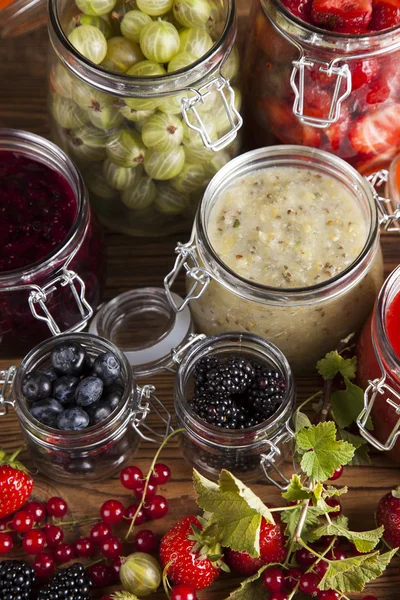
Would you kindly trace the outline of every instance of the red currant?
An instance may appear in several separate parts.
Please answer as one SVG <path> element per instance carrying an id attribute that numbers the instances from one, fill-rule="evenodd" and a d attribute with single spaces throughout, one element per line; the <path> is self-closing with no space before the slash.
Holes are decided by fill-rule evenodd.
<path id="1" fill-rule="evenodd" d="M 35 555 L 42 551 L 46 544 L 46 535 L 40 530 L 35 529 L 30 531 L 25 534 L 23 538 L 22 543 L 23 548 L 26 553 Z"/>
<path id="2" fill-rule="evenodd" d="M 59 544 L 63 542 L 64 534 L 63 530 L 59 527 L 54 525 L 46 524 L 44 527 L 44 531 L 46 536 L 47 544 L 50 548 L 56 548 Z"/>
<path id="3" fill-rule="evenodd" d="M 284 586 L 284 575 L 281 569 L 277 567 L 270 567 L 263 572 L 262 577 L 262 582 L 265 589 L 270 592 L 274 592 L 281 591 Z"/>
<path id="4" fill-rule="evenodd" d="M 320 600 L 340 600 L 340 594 L 337 592 L 333 590 L 319 590 L 317 594 L 317 599 Z"/>
<path id="5" fill-rule="evenodd" d="M 121 565 L 121 559 L 120 557 L 113 559 L 110 564 L 110 568 L 112 573 L 112 581 L 115 582 L 119 582 L 120 580 L 120 576 L 119 576 Z"/>
<path id="6" fill-rule="evenodd" d="M 50 578 L 54 571 L 55 567 L 55 561 L 52 555 L 46 552 L 41 552 L 36 555 L 33 564 L 34 569 L 37 577 L 42 579 L 46 579 Z"/>
<path id="7" fill-rule="evenodd" d="M 116 536 L 111 536 L 105 540 L 101 542 L 100 546 L 100 550 L 104 557 L 111 559 L 117 558 L 121 555 L 123 548 L 122 544 Z"/>
<path id="8" fill-rule="evenodd" d="M 111 537 L 112 533 L 111 527 L 105 523 L 101 521 L 95 525 L 94 525 L 90 531 L 90 537 L 92 542 L 96 545 L 100 545 L 104 541 L 110 537 Z"/>
<path id="9" fill-rule="evenodd" d="M 286 572 L 285 577 L 285 586 L 289 591 L 293 591 L 301 577 L 303 573 L 303 572 L 300 568 L 296 567 L 292 567 Z"/>
<path id="10" fill-rule="evenodd" d="M 29 502 L 24 505 L 24 509 L 31 513 L 33 519 L 35 523 L 39 523 L 40 522 L 44 519 L 46 515 L 46 511 L 44 505 L 38 502 L 32 501 L 33 502 Z"/>
<path id="11" fill-rule="evenodd" d="M 19 533 L 25 533 L 32 529 L 34 522 L 32 515 L 28 511 L 22 510 L 15 514 L 12 520 L 12 525 L 13 529 Z"/>
<path id="12" fill-rule="evenodd" d="M 114 525 L 119 523 L 123 520 L 124 510 L 125 510 L 123 505 L 120 501 L 113 499 L 105 501 L 100 509 L 100 515 L 104 523 L 110 525 Z"/>
<path id="13" fill-rule="evenodd" d="M 145 513 L 147 518 L 155 520 L 163 518 L 168 512 L 168 502 L 163 496 L 159 495 L 155 495 L 148 503 L 144 508 Z"/>
<path id="14" fill-rule="evenodd" d="M 288 596 L 284 593 L 280 591 L 276 592 L 275 592 L 270 595 L 268 600 L 288 600 Z"/>
<path id="15" fill-rule="evenodd" d="M 109 566 L 99 563 L 88 567 L 87 573 L 91 582 L 92 586 L 96 588 L 100 588 L 105 587 L 111 583 L 112 579 L 112 572 Z"/>
<path id="16" fill-rule="evenodd" d="M 12 536 L 8 533 L 0 533 L 0 555 L 5 555 L 9 553 L 13 548 L 13 541 Z"/>
<path id="17" fill-rule="evenodd" d="M 133 504 L 126 508 L 124 515 L 125 519 L 132 520 L 134 517 L 138 508 L 139 504 Z M 146 515 L 143 508 L 141 508 L 137 515 L 135 519 L 134 526 L 138 526 L 142 524 L 146 521 Z"/>
<path id="18" fill-rule="evenodd" d="M 344 560 L 347 558 L 347 554 L 344 550 L 337 548 L 332 548 L 325 556 L 326 558 L 330 560 Z"/>
<path id="19" fill-rule="evenodd" d="M 155 495 L 157 491 L 157 486 L 149 482 L 147 486 L 146 494 L 145 499 L 147 501 L 151 500 Z M 135 496 L 140 499 L 142 499 L 146 482 L 144 481 L 140 481 L 134 491 Z"/>
<path id="20" fill-rule="evenodd" d="M 315 561 L 316 560 L 316 556 L 308 550 L 304 548 L 300 548 L 296 553 L 296 559 L 300 566 L 301 567 L 308 567 L 312 565 Z"/>
<path id="21" fill-rule="evenodd" d="M 93 541 L 90 538 L 84 537 L 77 539 L 74 545 L 75 551 L 77 557 L 85 557 L 87 558 L 93 556 L 95 550 Z"/>
<path id="22" fill-rule="evenodd" d="M 58 497 L 52 497 L 47 501 L 46 506 L 47 513 L 51 516 L 61 518 L 66 514 L 68 510 L 68 506 L 66 502 L 62 498 Z"/>
<path id="23" fill-rule="evenodd" d="M 171 473 L 170 468 L 166 465 L 162 463 L 157 463 L 154 468 L 151 474 L 150 479 L 150 483 L 157 485 L 161 485 L 165 484 L 169 481 L 171 477 Z"/>
<path id="24" fill-rule="evenodd" d="M 197 600 L 196 594 L 196 590 L 190 586 L 185 584 L 179 584 L 174 586 L 171 591 L 170 600 Z"/>
<path id="25" fill-rule="evenodd" d="M 73 558 L 75 554 L 74 548 L 71 544 L 63 543 L 58 545 L 54 552 L 55 559 L 57 563 L 61 564 L 69 561 Z"/>
<path id="26" fill-rule="evenodd" d="M 154 552 L 158 549 L 158 540 L 156 535 L 150 530 L 144 529 L 137 533 L 134 539 L 134 547 L 136 551 L 138 551 L 150 554 Z"/>
<path id="27" fill-rule="evenodd" d="M 122 485 L 127 489 L 131 490 L 135 490 L 139 482 L 144 479 L 142 471 L 138 467 L 134 466 L 127 466 L 121 471 L 120 476 L 120 480 Z"/>
<path id="28" fill-rule="evenodd" d="M 320 579 L 316 574 L 309 572 L 311 573 L 305 573 L 301 576 L 299 585 L 299 589 L 303 592 L 309 595 L 315 594 L 318 590 L 318 586 Z"/>
<path id="29" fill-rule="evenodd" d="M 328 568 L 328 563 L 322 560 L 321 560 L 313 566 L 313 571 L 321 578 L 324 576 Z"/>
<path id="30" fill-rule="evenodd" d="M 342 476 L 343 472 L 343 466 L 341 466 L 336 469 L 335 470 L 333 474 L 328 480 L 329 481 L 334 481 L 338 479 Z"/>
<path id="31" fill-rule="evenodd" d="M 328 506 L 333 507 L 339 506 L 339 510 L 332 512 L 329 513 L 331 519 L 336 518 L 342 513 L 342 509 L 340 501 L 337 498 L 333 497 L 331 498 L 327 498 L 326 500 L 326 504 L 327 502 Z"/>

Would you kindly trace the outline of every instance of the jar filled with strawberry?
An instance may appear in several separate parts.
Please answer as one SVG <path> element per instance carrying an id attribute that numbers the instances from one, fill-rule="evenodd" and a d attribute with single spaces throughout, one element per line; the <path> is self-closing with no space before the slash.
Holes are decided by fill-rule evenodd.
<path id="1" fill-rule="evenodd" d="M 245 62 L 247 75 L 249 141 L 258 146 L 280 142 L 312 146 L 332 152 L 348 161 L 362 173 L 373 171 L 390 162 L 399 150 L 400 142 L 400 7 L 389 0 L 358 0 L 350 3 L 346 0 L 253 0 L 250 34 L 252 43 L 247 45 Z"/>

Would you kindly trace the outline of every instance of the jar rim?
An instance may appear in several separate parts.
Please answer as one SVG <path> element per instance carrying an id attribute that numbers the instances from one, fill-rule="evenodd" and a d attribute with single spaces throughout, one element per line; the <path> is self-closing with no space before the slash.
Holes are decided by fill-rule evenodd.
<path id="1" fill-rule="evenodd" d="M 199 206 L 194 225 L 193 232 L 198 242 L 198 249 L 207 269 L 235 294 L 265 302 L 279 302 L 287 304 L 294 301 L 309 302 L 325 299 L 327 294 L 332 298 L 342 293 L 345 283 L 350 286 L 355 284 L 354 276 L 358 270 L 357 281 L 361 278 L 369 264 L 371 252 L 379 239 L 379 226 L 377 209 L 372 187 L 369 182 L 341 158 L 322 150 L 305 146 L 285 145 L 277 145 L 250 151 L 230 161 L 214 176 L 207 188 Z M 243 176 L 271 166 L 278 166 L 288 160 L 291 166 L 303 164 L 307 160 L 307 167 L 327 165 L 331 168 L 330 175 L 339 174 L 341 178 L 345 176 L 351 180 L 353 188 L 357 187 L 367 201 L 369 212 L 369 230 L 363 249 L 354 261 L 345 269 L 333 277 L 325 281 L 311 286 L 295 288 L 277 288 L 254 282 L 238 274 L 222 261 L 212 245 L 208 235 L 207 212 L 223 190 Z"/>
<path id="2" fill-rule="evenodd" d="M 133 372 L 124 354 L 111 341 L 89 333 L 72 333 L 63 334 L 46 339 L 31 350 L 23 359 L 17 370 L 13 385 L 14 407 L 18 417 L 25 427 L 29 425 L 29 432 L 36 440 L 43 436 L 47 437 L 52 441 L 48 442 L 39 441 L 40 444 L 58 444 L 61 448 L 63 444 L 85 442 L 84 447 L 95 442 L 102 444 L 106 441 L 105 436 L 114 433 L 113 429 L 129 406 L 132 400 L 132 391 L 138 390 Z M 117 356 L 123 370 L 124 390 L 120 403 L 107 420 L 78 431 L 62 431 L 43 424 L 33 418 L 27 407 L 27 402 L 23 400 L 22 387 L 23 377 L 28 370 L 36 369 L 50 353 L 51 349 L 58 343 L 69 340 L 80 343 L 86 348 L 93 347 L 100 350 L 100 352 L 111 351 Z M 133 417 L 129 410 L 121 425 L 125 425 L 126 421 Z M 72 449 L 80 449 L 75 444 Z"/>
<path id="3" fill-rule="evenodd" d="M 228 7 L 224 29 L 209 51 L 194 63 L 172 73 L 151 77 L 135 77 L 110 72 L 91 62 L 79 53 L 69 41 L 62 26 L 59 13 L 60 3 L 56 0 L 49 0 L 48 6 L 49 16 L 48 24 L 50 41 L 56 53 L 66 67 L 82 80 L 87 79 L 89 84 L 106 93 L 123 97 L 140 97 L 144 94 L 148 97 L 168 96 L 172 94 L 176 95 L 185 91 L 192 91 L 191 86 L 201 81 L 208 75 L 215 71 L 223 62 L 233 45 L 236 35 L 236 12 L 235 1 L 227 0 Z M 70 62 L 69 57 L 74 58 Z"/>
<path id="4" fill-rule="evenodd" d="M 400 265 L 392 271 L 385 281 L 379 293 L 376 303 L 374 311 L 371 330 L 374 349 L 379 363 L 384 373 L 388 368 L 393 372 L 397 372 L 398 377 L 400 374 L 400 358 L 395 351 L 393 347 L 388 334 L 386 321 L 387 313 L 395 296 L 400 292 Z"/>
<path id="5" fill-rule="evenodd" d="M 203 338 L 190 347 L 180 363 L 175 380 L 174 393 L 176 410 L 178 414 L 180 406 L 183 410 L 185 426 L 190 426 L 190 433 L 201 440 L 210 443 L 207 435 L 218 437 L 219 441 L 214 444 L 220 446 L 225 442 L 231 448 L 237 448 L 243 446 L 247 448 L 265 442 L 265 438 L 283 419 L 286 424 L 292 415 L 296 392 L 294 377 L 289 364 L 285 356 L 276 345 L 262 337 L 252 333 L 231 331 L 219 333 Z M 245 356 L 247 351 L 255 350 L 267 361 L 281 372 L 287 385 L 283 402 L 274 414 L 260 424 L 244 429 L 237 430 L 223 429 L 208 423 L 200 418 L 189 405 L 186 395 L 186 386 L 197 360 L 204 355 L 212 355 L 214 350 L 219 350 L 230 347 L 232 344 L 232 352 L 236 352 Z M 243 437 L 251 438 L 246 440 L 246 444 L 240 443 Z M 206 353 L 206 349 L 211 349 L 210 354 Z"/>
<path id="6" fill-rule="evenodd" d="M 77 203 L 77 209 L 74 221 L 71 228 L 61 243 L 49 254 L 40 260 L 17 269 L 0 272 L 0 287 L 4 284 L 8 285 L 23 280 L 29 280 L 48 268 L 61 259 L 62 255 L 77 247 L 82 236 L 82 229 L 86 229 L 89 212 L 89 207 L 86 187 L 79 171 L 71 160 L 57 145 L 42 137 L 26 131 L 6 128 L 0 128 L 0 151 L 10 151 L 31 158 L 36 162 L 40 162 L 55 171 L 65 179 L 71 188 Z"/>

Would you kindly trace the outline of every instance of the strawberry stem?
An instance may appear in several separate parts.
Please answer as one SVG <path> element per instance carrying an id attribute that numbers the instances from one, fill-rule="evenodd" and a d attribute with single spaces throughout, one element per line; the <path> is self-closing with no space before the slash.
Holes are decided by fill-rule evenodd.
<path id="1" fill-rule="evenodd" d="M 167 573 L 169 568 L 172 564 L 170 560 L 165 566 L 162 573 L 162 579 L 164 591 L 168 598 L 170 598 L 170 594 L 169 591 L 171 588 L 171 586 L 169 582 Z"/>

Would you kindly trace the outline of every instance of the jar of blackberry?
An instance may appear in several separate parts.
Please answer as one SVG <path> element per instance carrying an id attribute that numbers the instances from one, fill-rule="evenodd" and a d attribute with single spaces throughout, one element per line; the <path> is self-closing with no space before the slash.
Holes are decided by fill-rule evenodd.
<path id="1" fill-rule="evenodd" d="M 138 386 L 130 364 L 125 355 L 112 343 L 100 337 L 85 333 L 71 333 L 48 339 L 31 350 L 25 357 L 18 368 L 12 366 L 6 371 L 0 373 L 0 416 L 5 415 L 10 408 L 14 409 L 19 420 L 33 465 L 43 474 L 56 481 L 74 483 L 91 482 L 109 478 L 121 469 L 122 465 L 130 460 L 138 448 L 141 438 L 149 442 L 159 443 L 171 430 L 171 416 L 154 394 L 155 388 L 151 386 Z M 151 428 L 145 421 L 153 407 L 160 421 L 153 421 Z"/>
<path id="2" fill-rule="evenodd" d="M 295 403 L 295 383 L 287 360 L 276 346 L 264 339 L 252 334 L 236 332 L 227 332 L 207 337 L 203 335 L 194 336 L 186 345 L 174 354 L 174 362 L 179 366 L 175 382 L 174 395 L 177 424 L 186 430 L 181 437 L 181 450 L 185 459 L 206 476 L 217 479 L 221 469 L 228 469 L 244 481 L 256 481 L 262 474 L 283 490 L 288 482 L 281 469 L 284 459 L 292 457 L 293 432 L 291 428 L 291 420 Z"/>
<path id="3" fill-rule="evenodd" d="M 0 205 L 2 217 L 0 225 L 2 244 L 0 251 L 0 356 L 15 356 L 27 351 L 51 334 L 57 335 L 64 331 L 80 331 L 85 327 L 100 299 L 103 275 L 103 244 L 99 226 L 91 211 L 85 186 L 79 172 L 69 158 L 54 144 L 36 135 L 26 132 L 0 128 Z"/>

